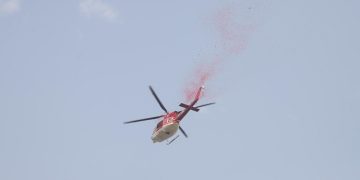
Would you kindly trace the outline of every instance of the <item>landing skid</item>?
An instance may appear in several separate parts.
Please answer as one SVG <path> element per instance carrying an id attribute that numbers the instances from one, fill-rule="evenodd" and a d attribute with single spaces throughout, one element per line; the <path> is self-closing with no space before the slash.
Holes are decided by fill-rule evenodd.
<path id="1" fill-rule="evenodd" d="M 179 135 L 177 135 L 177 136 L 167 143 L 167 145 L 169 145 L 179 137 Z"/>

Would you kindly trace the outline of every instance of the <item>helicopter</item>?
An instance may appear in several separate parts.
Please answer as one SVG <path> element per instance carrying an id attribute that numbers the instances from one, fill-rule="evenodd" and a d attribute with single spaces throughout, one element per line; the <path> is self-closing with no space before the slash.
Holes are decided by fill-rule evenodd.
<path id="1" fill-rule="evenodd" d="M 200 110 L 199 108 L 206 106 L 215 104 L 215 102 L 200 105 L 196 106 L 195 105 L 198 101 L 199 100 L 203 90 L 204 90 L 204 86 L 201 86 L 196 93 L 194 100 L 188 105 L 183 103 L 179 104 L 179 106 L 184 108 L 183 110 L 179 111 L 168 112 L 168 111 L 158 97 L 154 90 L 150 85 L 149 88 L 152 94 L 155 98 L 161 108 L 166 114 L 153 117 L 146 118 L 129 121 L 124 122 L 124 124 L 128 124 L 133 123 L 157 119 L 162 118 L 162 120 L 158 122 L 156 127 L 154 129 L 151 138 L 153 142 L 153 143 L 160 142 L 161 142 L 168 139 L 174 135 L 178 130 L 179 129 L 183 135 L 187 138 L 188 138 L 188 136 L 184 130 L 180 125 L 180 123 L 190 110 L 197 112 Z M 180 136 L 178 135 L 166 144 L 170 144 Z"/>

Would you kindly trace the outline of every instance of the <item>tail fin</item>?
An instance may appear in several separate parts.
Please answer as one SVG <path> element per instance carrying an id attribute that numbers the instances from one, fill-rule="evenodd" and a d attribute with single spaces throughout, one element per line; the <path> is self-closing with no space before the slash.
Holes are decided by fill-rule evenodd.
<path id="1" fill-rule="evenodd" d="M 195 97 L 195 100 L 199 100 L 201 95 L 202 95 L 202 91 L 204 88 L 204 86 L 201 86 L 198 91 Z"/>

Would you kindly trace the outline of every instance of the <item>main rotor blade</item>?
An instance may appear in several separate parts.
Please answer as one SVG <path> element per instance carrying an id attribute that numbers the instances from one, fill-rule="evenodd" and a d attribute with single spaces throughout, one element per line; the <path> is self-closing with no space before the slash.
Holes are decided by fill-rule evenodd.
<path id="1" fill-rule="evenodd" d="M 160 115 L 160 116 L 145 118 L 136 120 L 124 122 L 124 124 L 126 124 L 138 122 L 150 120 L 157 119 L 164 116 L 165 115 Z"/>
<path id="2" fill-rule="evenodd" d="M 198 108 L 206 106 L 215 104 L 215 102 L 211 103 L 209 103 L 197 106 L 193 107 L 195 108 Z"/>
<path id="3" fill-rule="evenodd" d="M 187 134 L 185 132 L 180 125 L 179 128 L 180 130 L 186 138 L 188 138 Z"/>
<path id="4" fill-rule="evenodd" d="M 166 109 L 160 100 L 151 86 L 149 86 L 149 88 L 155 98 L 163 110 L 167 113 L 168 113 L 167 109 Z"/>

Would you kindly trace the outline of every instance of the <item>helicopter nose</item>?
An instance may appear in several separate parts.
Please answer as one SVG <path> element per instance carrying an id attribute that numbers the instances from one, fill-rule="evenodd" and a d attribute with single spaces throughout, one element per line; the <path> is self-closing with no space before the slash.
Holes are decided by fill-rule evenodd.
<path id="1" fill-rule="evenodd" d="M 157 141 L 153 135 L 151 138 L 151 139 L 153 142 L 154 143 L 158 142 Z"/>

